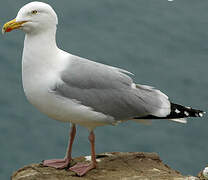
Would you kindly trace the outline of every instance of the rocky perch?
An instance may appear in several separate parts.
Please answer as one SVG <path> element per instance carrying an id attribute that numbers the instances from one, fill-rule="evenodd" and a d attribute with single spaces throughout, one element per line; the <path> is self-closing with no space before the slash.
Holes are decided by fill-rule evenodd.
<path id="1" fill-rule="evenodd" d="M 78 177 L 74 172 L 67 170 L 59 170 L 52 168 L 48 167 L 44 167 L 40 164 L 34 164 L 26 166 L 13 173 L 11 179 L 14 180 L 81 180 L 79 179 L 86 180 L 195 180 L 204 179 L 201 177 L 185 176 L 181 175 L 178 171 L 171 169 L 168 165 L 164 164 L 156 153 L 129 152 L 128 153 L 116 152 L 111 153 L 106 153 L 97 155 L 97 159 L 98 165 L 97 169 L 92 170 L 82 177 Z M 90 158 L 88 157 L 83 157 L 75 158 L 72 163 L 83 161 L 89 161 Z"/>

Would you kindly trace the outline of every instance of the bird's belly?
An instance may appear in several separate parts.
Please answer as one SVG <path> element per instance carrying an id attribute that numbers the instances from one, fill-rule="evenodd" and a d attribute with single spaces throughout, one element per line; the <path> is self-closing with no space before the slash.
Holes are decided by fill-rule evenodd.
<path id="1" fill-rule="evenodd" d="M 23 85 L 25 93 L 26 96 L 30 103 L 34 105 L 38 110 L 47 115 L 51 118 L 54 119 L 65 122 L 70 122 L 84 126 L 90 129 L 95 127 L 98 126 L 102 126 L 107 124 L 111 124 L 115 123 L 113 117 L 105 115 L 102 113 L 97 112 L 93 111 L 90 107 L 87 107 L 78 103 L 77 101 L 63 97 L 54 93 L 54 92 L 50 90 L 51 82 L 49 79 L 48 82 L 46 77 L 44 77 L 44 81 L 43 83 L 41 79 L 38 79 L 32 81 L 37 83 L 30 83 L 30 81 L 24 82 L 24 79 L 23 81 Z"/>

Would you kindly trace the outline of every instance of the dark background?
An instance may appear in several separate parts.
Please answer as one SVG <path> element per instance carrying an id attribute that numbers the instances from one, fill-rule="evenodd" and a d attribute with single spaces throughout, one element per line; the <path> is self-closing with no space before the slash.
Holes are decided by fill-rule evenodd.
<path id="1" fill-rule="evenodd" d="M 58 46 L 63 49 L 73 54 L 107 64 L 123 68 L 136 74 L 134 79 L 137 83 L 150 85 L 160 89 L 169 96 L 176 103 L 192 106 L 207 111 L 208 87 L 207 73 L 208 63 L 208 1 L 202 0 L 176 0 L 172 2 L 165 0 L 57 0 L 46 1 L 53 6 L 57 13 L 59 18 L 57 37 Z M 15 31 L 0 37 L 0 179 L 8 179 L 13 171 L 27 164 L 39 162 L 44 159 L 64 157 L 68 138 L 69 124 L 61 123 L 50 119 L 34 108 L 26 99 L 23 92 L 21 80 L 21 59 L 24 37 L 23 31 Z M 96 129 L 96 153 L 116 151 L 134 151 L 157 152 L 165 163 L 185 174 L 195 175 L 208 164 L 208 155 L 207 130 L 208 123 L 206 114 L 204 118 L 190 118 L 188 124 L 184 125 L 162 120 L 153 121 L 152 126 L 147 126 L 133 122 L 123 123 L 116 127 L 107 126 Z M 23 0 L 9 0 L 5 1 L 0 0 L 0 25 L 15 17 L 19 9 L 29 1 Z M 79 127 L 73 150 L 73 156 L 90 155 L 90 147 L 87 139 L 88 133 L 85 128 Z"/>

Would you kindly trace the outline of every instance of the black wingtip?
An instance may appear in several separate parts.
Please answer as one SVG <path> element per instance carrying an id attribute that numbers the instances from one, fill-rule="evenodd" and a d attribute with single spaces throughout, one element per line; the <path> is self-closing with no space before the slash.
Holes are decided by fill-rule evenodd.
<path id="1" fill-rule="evenodd" d="M 197 118 L 198 117 L 203 117 L 205 113 L 206 115 L 206 112 L 204 111 L 199 110 L 197 111 L 201 111 L 195 114 Z"/>
<path id="2" fill-rule="evenodd" d="M 151 115 L 150 115 L 143 117 L 136 117 L 133 119 L 176 119 L 192 117 L 203 117 L 203 115 L 207 112 L 200 110 L 194 109 L 190 107 L 186 106 L 184 106 L 177 104 L 171 103 L 171 110 L 170 114 L 165 117 L 159 117 Z"/>
<path id="3" fill-rule="evenodd" d="M 195 117 L 204 117 L 202 116 L 206 113 L 204 111 L 191 108 L 191 107 L 184 106 L 177 104 L 171 103 L 171 112 L 169 116 L 171 116 L 169 117 L 173 116 L 177 118 Z"/>

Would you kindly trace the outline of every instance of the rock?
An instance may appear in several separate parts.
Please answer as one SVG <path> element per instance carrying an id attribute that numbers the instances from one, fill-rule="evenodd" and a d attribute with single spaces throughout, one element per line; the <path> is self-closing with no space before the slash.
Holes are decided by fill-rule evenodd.
<path id="1" fill-rule="evenodd" d="M 40 164 L 34 164 L 26 166 L 13 173 L 11 179 L 14 180 L 81 180 L 79 179 L 86 180 L 146 180 L 198 180 L 198 178 L 189 176 L 183 176 L 177 171 L 172 169 L 167 165 L 162 162 L 159 157 L 156 153 L 152 153 L 130 152 L 126 153 L 118 152 L 114 152 L 112 153 L 106 153 L 97 155 L 98 166 L 97 169 L 93 169 L 84 176 L 80 178 L 73 172 L 66 169 L 62 170 L 58 170 L 54 168 L 48 167 L 44 167 Z M 72 165 L 77 162 L 84 161 L 89 161 L 88 155 L 87 157 L 81 157 L 73 159 Z"/>
<path id="2" fill-rule="evenodd" d="M 199 172 L 198 176 L 200 180 L 208 180 L 208 174 L 207 170 L 208 172 L 208 167 L 205 167 L 205 169 Z"/>

